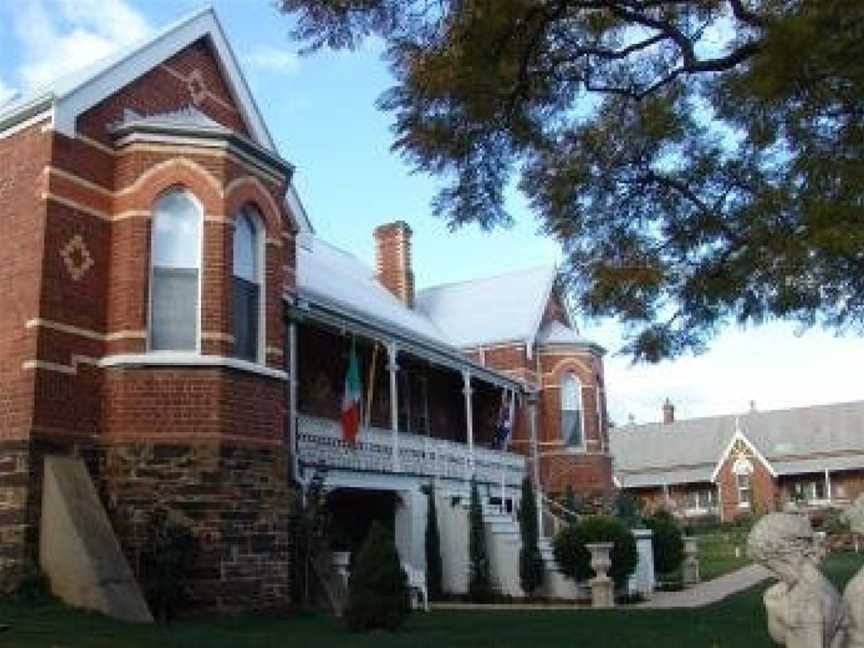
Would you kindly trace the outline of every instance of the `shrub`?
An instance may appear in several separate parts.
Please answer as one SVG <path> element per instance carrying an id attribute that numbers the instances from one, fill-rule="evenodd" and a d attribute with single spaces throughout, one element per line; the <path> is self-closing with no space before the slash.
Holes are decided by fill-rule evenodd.
<path id="1" fill-rule="evenodd" d="M 425 548 L 427 589 L 430 599 L 436 600 L 440 598 L 442 594 L 443 569 L 440 548 L 440 535 L 438 527 L 434 485 L 430 484 L 425 490 L 428 499 L 427 508 L 427 521 L 425 533 Z"/>
<path id="2" fill-rule="evenodd" d="M 555 557 L 561 571 L 569 577 L 577 581 L 584 581 L 596 575 L 590 566 L 590 553 L 585 545 L 589 543 L 602 542 L 614 542 L 610 553 L 611 563 L 609 574 L 617 587 L 623 587 L 626 583 L 627 579 L 636 569 L 638 558 L 635 539 L 632 533 L 621 520 L 606 516 L 592 516 L 584 518 L 581 522 L 567 526 L 556 535 L 553 544 Z"/>
<path id="3" fill-rule="evenodd" d="M 374 629 L 394 630 L 402 624 L 410 611 L 407 577 L 401 566 L 391 533 L 380 522 L 374 521 L 365 541 L 353 560 L 349 582 L 349 600 L 346 616 L 349 627 L 355 631 L 364 631 Z"/>
<path id="4" fill-rule="evenodd" d="M 494 594 L 491 582 L 490 566 L 486 544 L 482 507 L 476 482 L 472 478 L 470 491 L 469 524 L 469 596 L 473 602 L 487 602 L 491 600 Z"/>
<path id="5" fill-rule="evenodd" d="M 684 546 L 683 535 L 674 517 L 664 511 L 659 511 L 658 513 L 645 519 L 645 526 L 652 531 L 652 546 L 654 567 L 657 572 L 663 574 L 675 571 L 680 565 L 684 557 Z"/>
<path id="6" fill-rule="evenodd" d="M 628 528 L 634 528 L 640 525 L 642 521 L 639 501 L 637 497 L 624 491 L 620 491 L 615 498 L 615 516 L 622 520 Z"/>
<path id="7" fill-rule="evenodd" d="M 527 476 L 522 483 L 521 503 L 519 509 L 519 522 L 522 545 L 519 556 L 519 566 L 520 584 L 523 590 L 529 597 L 544 583 L 544 568 L 543 561 L 538 544 L 538 522 L 536 501 L 532 481 Z"/>
<path id="8" fill-rule="evenodd" d="M 189 528 L 180 521 L 172 511 L 165 509 L 155 509 L 151 519 L 151 536 L 142 556 L 143 570 L 147 584 L 148 599 L 156 619 L 165 624 L 174 618 L 185 597 L 184 581 L 193 559 L 196 548 L 196 541 Z"/>

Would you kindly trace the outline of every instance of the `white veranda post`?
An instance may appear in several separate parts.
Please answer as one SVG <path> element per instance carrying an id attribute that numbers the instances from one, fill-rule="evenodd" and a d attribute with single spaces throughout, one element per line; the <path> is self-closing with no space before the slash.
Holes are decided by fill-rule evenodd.
<path id="1" fill-rule="evenodd" d="M 397 373 L 398 369 L 397 360 L 397 347 L 395 342 L 389 342 L 387 346 L 388 359 L 390 406 L 392 441 L 392 454 L 393 471 L 399 471 L 398 425 L 398 398 Z"/>
<path id="2" fill-rule="evenodd" d="M 471 375 L 470 371 L 464 369 L 463 374 L 463 391 L 465 398 L 466 424 L 466 436 L 468 452 L 469 476 L 473 477 L 475 465 L 474 458 L 473 421 L 473 407 L 472 398 Z"/>

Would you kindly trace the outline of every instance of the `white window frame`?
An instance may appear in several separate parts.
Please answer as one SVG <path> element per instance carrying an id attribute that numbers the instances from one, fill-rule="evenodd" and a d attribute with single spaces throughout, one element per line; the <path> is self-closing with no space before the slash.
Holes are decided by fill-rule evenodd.
<path id="1" fill-rule="evenodd" d="M 266 364 L 266 240 L 266 230 L 262 210 L 254 202 L 246 202 L 238 210 L 232 222 L 232 257 L 231 278 L 234 279 L 234 253 L 233 238 L 238 219 L 243 216 L 248 216 L 252 223 L 255 231 L 257 252 L 256 269 L 259 279 L 258 320 L 258 338 L 256 346 L 256 364 Z M 233 298 L 231 320 L 233 329 Z"/>
<path id="2" fill-rule="evenodd" d="M 566 448 L 572 451 L 581 451 L 585 449 L 587 445 L 585 429 L 585 414 L 583 393 L 583 386 L 581 381 L 574 371 L 567 371 L 561 377 L 559 381 L 559 428 L 559 438 L 564 444 Z M 563 420 L 565 411 L 569 412 L 574 411 L 579 411 L 580 440 L 580 444 L 569 444 L 563 428 Z M 564 409 L 564 405 L 565 383 L 568 378 L 573 381 L 577 398 L 578 410 Z"/>
<path id="3" fill-rule="evenodd" d="M 162 191 L 156 196 L 151 204 L 150 233 L 150 246 L 148 258 L 148 287 L 146 348 L 148 354 L 163 354 L 192 353 L 200 356 L 202 352 L 202 332 L 201 328 L 204 273 L 205 222 L 203 205 L 196 195 L 186 187 L 178 184 L 170 186 Z M 156 206 L 164 196 L 176 191 L 183 193 L 196 207 L 199 220 L 199 228 L 200 236 L 197 263 L 198 274 L 197 309 L 195 320 L 195 331 L 196 343 L 194 351 L 161 349 L 156 351 L 152 347 L 153 325 L 152 319 L 153 309 L 154 264 L 154 257 L 157 213 Z"/>

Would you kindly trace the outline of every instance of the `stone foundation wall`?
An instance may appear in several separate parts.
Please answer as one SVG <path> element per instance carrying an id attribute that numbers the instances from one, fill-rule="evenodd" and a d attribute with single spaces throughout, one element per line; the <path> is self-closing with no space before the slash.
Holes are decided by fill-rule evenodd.
<path id="1" fill-rule="evenodd" d="M 32 565 L 32 552 L 28 541 L 31 536 L 28 511 L 29 482 L 30 478 L 29 443 L 25 441 L 8 441 L 0 444 L 0 592 L 7 591 L 15 586 L 20 578 Z"/>
<path id="2" fill-rule="evenodd" d="M 196 555 L 187 575 L 187 609 L 234 611 L 285 609 L 290 603 L 290 564 L 289 511 L 292 495 L 288 487 L 288 465 L 282 446 L 231 445 L 216 443 L 142 443 L 111 446 L 106 449 L 103 477 L 105 500 L 116 531 L 134 571 L 141 576 L 141 557 L 150 537 L 153 512 L 160 508 L 171 509 L 191 529 L 196 540 Z"/>

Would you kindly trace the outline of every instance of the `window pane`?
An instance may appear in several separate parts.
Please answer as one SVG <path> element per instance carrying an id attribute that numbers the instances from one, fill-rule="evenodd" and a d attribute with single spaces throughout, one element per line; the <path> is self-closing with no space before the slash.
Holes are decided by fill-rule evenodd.
<path id="1" fill-rule="evenodd" d="M 197 206 L 185 191 L 172 190 L 161 197 L 154 206 L 154 223 L 152 259 L 152 266 L 178 268 L 198 268 L 201 248 L 201 220 Z"/>
<path id="2" fill-rule="evenodd" d="M 582 446 L 582 441 L 581 416 L 581 411 L 565 411 L 561 412 L 561 425 L 562 437 L 566 444 L 570 446 Z"/>
<path id="3" fill-rule="evenodd" d="M 252 361 L 258 361 L 258 326 L 260 302 L 259 297 L 259 286 L 235 276 L 233 280 L 233 328 L 235 340 L 235 355 L 240 358 Z"/>
<path id="4" fill-rule="evenodd" d="M 245 210 L 238 217 L 235 224 L 233 248 L 233 275 L 249 282 L 259 283 L 258 244 L 258 230 L 253 220 Z"/>
<path id="5" fill-rule="evenodd" d="M 153 278 L 151 314 L 151 349 L 157 350 L 197 351 L 198 276 L 198 269 L 167 268 L 153 267 Z"/>
<path id="6" fill-rule="evenodd" d="M 563 378 L 561 384 L 561 410 L 581 410 L 581 395 L 580 393 L 581 387 L 578 381 L 570 374 L 566 374 Z"/>

